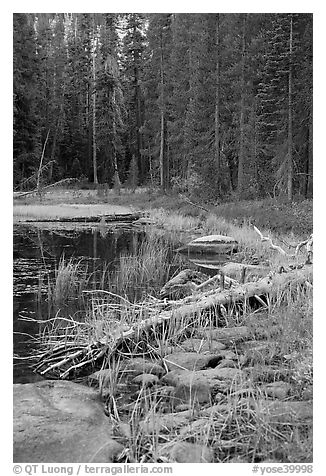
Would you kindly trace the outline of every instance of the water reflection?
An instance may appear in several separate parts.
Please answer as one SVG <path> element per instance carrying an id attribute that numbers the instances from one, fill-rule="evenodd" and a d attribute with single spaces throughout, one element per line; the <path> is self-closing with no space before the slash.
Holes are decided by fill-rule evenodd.
<path id="1" fill-rule="evenodd" d="M 80 230 L 76 228 L 48 230 L 25 226 L 18 225 L 14 227 L 13 260 L 14 287 L 13 292 L 14 305 L 13 309 L 14 349 L 14 355 L 25 356 L 30 354 L 35 345 L 34 337 L 39 331 L 37 323 L 21 320 L 18 316 L 40 318 L 48 315 L 46 294 L 44 294 L 41 306 L 38 304 L 37 293 L 46 293 L 48 280 L 53 279 L 55 270 L 58 266 L 60 258 L 64 255 L 66 259 L 73 258 L 85 260 L 92 276 L 94 287 L 103 265 L 112 270 L 116 266 L 120 255 L 131 255 L 136 253 L 145 236 L 144 231 L 135 228 L 99 226 Z M 14 382 L 25 382 L 35 380 L 36 377 L 31 371 L 26 363 L 15 359 L 14 368 Z"/>
<path id="2" fill-rule="evenodd" d="M 22 357 L 30 355 L 37 346 L 35 338 L 39 331 L 39 325 L 34 322 L 21 320 L 21 317 L 41 319 L 53 316 L 53 311 L 47 298 L 48 284 L 53 282 L 60 259 L 64 256 L 66 262 L 71 258 L 82 260 L 90 287 L 98 289 L 103 270 L 112 272 L 118 268 L 120 256 L 133 257 L 137 255 L 145 238 L 145 232 L 141 229 L 130 226 L 109 226 L 102 223 L 93 227 L 88 226 L 82 229 L 75 226 L 71 227 L 42 229 L 28 226 L 18 225 L 14 227 L 14 342 L 14 354 Z M 144 285 L 152 289 L 159 285 L 163 285 L 166 281 L 159 284 L 154 271 L 168 264 L 169 274 L 168 278 L 180 270 L 180 264 L 184 268 L 192 267 L 200 270 L 209 275 L 214 275 L 220 266 L 230 259 L 227 255 L 182 254 L 171 252 L 175 247 L 171 242 L 169 249 L 163 260 L 159 261 L 159 250 L 152 255 L 155 269 Z M 32 373 L 26 362 L 15 359 L 14 370 L 14 382 L 28 382 L 39 378 Z M 64 313 L 74 313 L 73 307 L 69 306 L 60 310 L 60 316 L 64 317 Z M 140 295 L 143 289 L 137 288 L 131 279 L 130 284 L 135 295 Z"/>

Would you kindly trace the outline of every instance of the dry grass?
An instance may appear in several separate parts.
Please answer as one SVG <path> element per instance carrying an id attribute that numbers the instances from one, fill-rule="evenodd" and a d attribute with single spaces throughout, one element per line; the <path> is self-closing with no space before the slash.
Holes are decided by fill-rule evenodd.
<path id="1" fill-rule="evenodd" d="M 141 387 L 135 396 L 128 412 L 122 411 L 118 405 L 119 386 L 126 378 L 119 359 L 114 362 L 103 362 L 103 366 L 112 370 L 109 384 L 107 388 L 112 406 L 111 416 L 116 429 L 116 436 L 125 444 L 126 450 L 118 462 L 168 462 L 162 455 L 166 449 L 182 441 L 198 443 L 214 448 L 214 462 L 228 462 L 236 457 L 248 463 L 269 460 L 293 463 L 312 461 L 312 428 L 308 426 L 299 427 L 291 424 L 281 426 L 273 425 L 259 403 L 266 396 L 256 391 L 249 400 L 238 396 L 234 393 L 247 387 L 248 381 L 239 382 L 221 397 L 228 411 L 210 416 L 200 414 L 195 403 L 190 401 L 190 416 L 188 429 L 181 434 L 178 430 L 146 432 L 141 424 L 147 414 L 159 419 L 163 413 L 157 389 Z M 174 243 L 180 243 L 180 236 L 190 238 L 194 230 L 201 230 L 201 234 L 224 234 L 233 236 L 239 243 L 244 259 L 255 255 L 268 261 L 272 268 L 289 261 L 263 243 L 249 222 L 238 226 L 214 215 L 191 217 L 176 213 L 170 214 L 161 209 L 151 210 L 151 216 L 158 228 L 149 226 L 147 237 L 135 256 L 122 256 L 115 272 L 103 271 L 101 289 L 107 292 L 91 294 L 86 309 L 86 317 L 82 323 L 72 320 L 68 323 L 65 339 L 77 342 L 101 341 L 123 325 L 127 328 L 136 321 L 148 317 L 151 306 L 149 295 L 154 295 L 180 263 L 171 261 L 171 250 Z M 302 400 L 303 394 L 312 384 L 312 288 L 294 287 L 280 294 L 257 311 L 247 308 L 243 314 L 232 308 L 228 309 L 225 318 L 229 325 L 255 325 L 255 319 L 260 320 L 270 351 L 262 358 L 261 365 L 274 364 L 282 371 L 286 369 L 287 380 L 292 386 L 290 399 Z M 161 331 L 139 336 L 143 346 L 136 347 L 137 352 L 148 352 L 159 360 L 165 355 L 169 347 L 177 346 L 182 339 L 190 336 L 194 327 L 209 327 L 213 325 L 214 313 L 208 313 L 195 323 L 171 321 L 169 327 Z M 66 302 L 70 295 L 81 296 L 87 288 L 87 280 L 82 280 L 76 287 L 76 277 L 80 272 L 81 263 L 62 262 L 52 293 L 56 300 Z M 272 236 L 273 242 L 285 247 L 276 235 L 266 228 L 261 230 L 264 235 Z M 286 242 L 296 243 L 307 236 L 283 236 Z M 62 332 L 59 327 L 52 326 L 51 333 Z M 198 426 L 191 424 L 199 418 L 202 423 Z M 240 356 L 237 365 L 239 369 L 243 366 Z M 271 331 L 276 328 L 278 332 L 276 336 Z M 302 263 L 305 257 L 300 255 L 299 259 Z M 129 349 L 131 356 L 136 349 Z"/>
<path id="2" fill-rule="evenodd" d="M 14 220 L 17 221 L 23 221 L 27 219 L 31 219 L 35 220 L 40 219 L 49 219 L 58 220 L 61 218 L 67 218 L 96 216 L 100 216 L 104 214 L 117 214 L 130 213 L 131 209 L 123 206 L 103 204 L 62 204 L 48 204 L 29 204 L 23 205 L 15 204 L 13 208 Z"/>

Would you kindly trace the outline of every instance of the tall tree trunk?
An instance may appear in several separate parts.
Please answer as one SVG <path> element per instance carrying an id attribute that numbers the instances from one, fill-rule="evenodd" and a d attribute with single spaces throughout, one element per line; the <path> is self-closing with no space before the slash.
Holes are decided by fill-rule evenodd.
<path id="1" fill-rule="evenodd" d="M 161 32 L 161 38 L 160 59 L 161 79 L 160 77 L 161 85 L 161 115 L 160 138 L 160 171 L 161 187 L 164 192 L 168 189 L 169 181 L 169 168 L 168 159 L 166 151 L 166 129 L 165 106 L 165 94 L 164 87 L 165 89 L 164 78 L 164 66 L 163 43 L 163 32 Z"/>
<path id="2" fill-rule="evenodd" d="M 245 47 L 246 19 L 246 13 L 243 17 L 242 40 L 242 50 L 241 73 L 241 92 L 240 115 L 240 142 L 239 146 L 238 169 L 238 195 L 241 199 L 243 195 L 244 183 L 244 108 L 245 104 L 244 100 L 245 94 Z"/>
<path id="3" fill-rule="evenodd" d="M 289 49 L 289 67 L 288 90 L 288 145 L 287 158 L 288 162 L 287 179 L 287 192 L 288 200 L 292 202 L 293 194 L 293 143 L 292 120 L 292 64 L 293 42 L 293 19 L 291 13 L 290 18 L 290 26 Z"/>
<path id="4" fill-rule="evenodd" d="M 136 152 L 137 162 L 139 173 L 139 182 L 142 183 L 144 179 L 144 169 L 141 152 L 142 145 L 141 142 L 141 111 L 140 96 L 140 92 L 138 74 L 138 69 L 135 65 L 134 71 L 135 83 L 135 95 L 134 99 L 135 103 L 136 127 Z"/>
<path id="5" fill-rule="evenodd" d="M 93 46 L 92 63 L 93 85 L 93 109 L 92 113 L 93 125 L 93 166 L 94 184 L 98 184 L 97 167 L 96 141 L 96 63 L 95 59 L 96 53 L 97 40 L 95 37 L 95 17 L 93 14 Z"/>
<path id="6" fill-rule="evenodd" d="M 113 135 L 112 148 L 113 154 L 114 176 L 114 187 L 116 191 L 120 194 L 121 181 L 120 180 L 118 169 L 117 158 L 115 142 L 116 138 L 116 126 L 115 115 L 114 115 L 116 110 L 115 95 L 115 85 L 113 88 L 112 103 L 113 101 L 113 112 L 114 110 L 113 119 L 112 129 Z"/>
<path id="7" fill-rule="evenodd" d="M 219 22 L 220 20 L 218 12 L 216 15 L 216 39 L 215 43 L 216 47 L 216 78 L 215 101 L 215 119 L 214 123 L 215 129 L 214 145 L 215 151 L 215 157 L 216 169 L 218 184 L 218 189 L 220 193 L 220 189 L 221 180 L 220 173 L 220 113 L 220 26 Z"/>

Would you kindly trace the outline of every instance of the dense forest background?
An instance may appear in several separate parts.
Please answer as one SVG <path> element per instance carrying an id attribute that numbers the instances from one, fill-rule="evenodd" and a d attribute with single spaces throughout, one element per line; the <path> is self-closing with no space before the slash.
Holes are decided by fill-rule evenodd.
<path id="1" fill-rule="evenodd" d="M 112 14 L 17 13 L 13 15 L 14 125 L 14 188 L 20 190 L 35 187 L 36 179 L 47 185 L 68 178 L 77 178 L 84 187 L 92 184 L 125 185 L 134 189 L 137 185 L 159 186 L 165 191 L 172 188 L 209 200 L 248 199 L 285 196 L 291 201 L 295 196 L 312 197 L 312 47 L 313 27 L 312 14 Z"/>

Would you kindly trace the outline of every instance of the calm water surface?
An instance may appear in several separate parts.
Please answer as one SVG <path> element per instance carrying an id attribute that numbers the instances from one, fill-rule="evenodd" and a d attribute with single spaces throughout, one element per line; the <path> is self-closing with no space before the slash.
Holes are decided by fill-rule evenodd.
<path id="1" fill-rule="evenodd" d="M 23 383 L 42 379 L 33 373 L 27 362 L 18 358 L 31 355 L 37 347 L 35 339 L 40 330 L 38 323 L 25 320 L 23 318 L 41 319 L 48 316 L 47 291 L 47 282 L 54 279 L 55 271 L 63 255 L 67 259 L 72 258 L 81 259 L 87 264 L 89 273 L 96 277 L 96 272 L 100 274 L 104 266 L 113 271 L 117 267 L 120 255 L 135 255 L 145 237 L 145 232 L 135 227 L 123 225 L 102 228 L 97 225 L 90 225 L 86 228 L 68 227 L 61 229 L 40 229 L 34 226 L 15 225 L 14 229 L 13 258 L 14 281 L 13 300 L 14 313 L 13 317 L 14 341 L 14 383 Z M 225 262 L 226 256 L 185 255 L 179 259 L 184 262 L 186 267 L 191 267 L 199 269 L 209 275 L 215 275 L 217 267 Z"/>
<path id="2" fill-rule="evenodd" d="M 72 257 L 85 260 L 89 265 L 91 271 L 100 270 L 105 263 L 113 270 L 120 255 L 135 254 L 145 235 L 143 231 L 135 228 L 123 226 L 103 229 L 97 227 L 84 229 L 42 230 L 32 227 L 17 224 L 14 228 L 13 241 L 13 272 L 14 276 L 13 302 L 14 356 L 24 357 L 30 355 L 36 345 L 32 338 L 39 333 L 39 324 L 22 320 L 22 317 L 41 318 L 42 314 L 47 315 L 46 290 L 46 283 L 54 277 L 54 272 L 62 256 L 68 259 Z M 14 383 L 21 383 L 33 381 L 41 378 L 32 372 L 27 363 L 14 358 Z M 37 294 L 40 288 L 40 279 L 43 284 L 43 296 L 41 307 L 38 303 Z"/>

